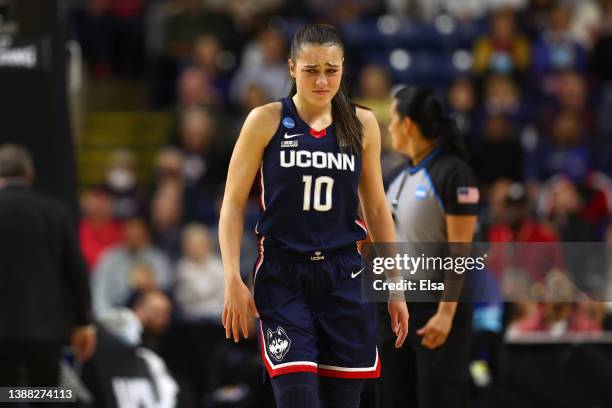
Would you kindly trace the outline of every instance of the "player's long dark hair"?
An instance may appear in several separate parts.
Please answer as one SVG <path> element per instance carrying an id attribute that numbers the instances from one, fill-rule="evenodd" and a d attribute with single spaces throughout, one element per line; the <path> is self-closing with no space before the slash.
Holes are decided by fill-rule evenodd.
<path id="1" fill-rule="evenodd" d="M 344 79 L 342 77 L 339 89 L 332 101 L 332 116 L 335 126 L 335 132 L 339 146 L 347 146 L 352 152 L 361 152 L 362 148 L 363 127 L 356 114 L 354 106 L 350 100 L 348 94 Z M 290 57 L 295 64 L 299 52 L 303 47 L 309 44 L 326 45 L 338 45 L 344 52 L 344 46 L 340 34 L 333 26 L 324 24 L 309 24 L 297 31 L 294 36 L 291 43 Z M 296 94 L 297 90 L 296 85 L 294 80 L 290 97 Z"/>
<path id="2" fill-rule="evenodd" d="M 421 132 L 425 138 L 430 140 L 439 139 L 441 145 L 447 150 L 463 158 L 464 160 L 469 161 L 469 153 L 455 120 L 445 114 L 442 102 L 431 88 L 409 87 L 404 87 L 393 96 L 397 101 L 396 109 L 401 118 L 408 117 L 418 125 Z"/>

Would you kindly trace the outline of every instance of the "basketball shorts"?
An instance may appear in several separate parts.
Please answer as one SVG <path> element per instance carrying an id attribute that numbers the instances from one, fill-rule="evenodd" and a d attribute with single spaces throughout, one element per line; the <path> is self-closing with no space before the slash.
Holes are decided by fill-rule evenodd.
<path id="1" fill-rule="evenodd" d="M 325 376 L 343 378 L 377 378 L 380 374 L 380 362 L 376 345 L 376 319 L 375 304 L 361 301 L 361 279 L 364 265 L 356 247 L 349 248 L 328 253 L 320 251 L 310 254 L 294 254 L 261 250 L 254 272 L 254 298 L 260 316 L 258 338 L 264 364 L 271 377 L 294 372 L 310 372 Z"/>

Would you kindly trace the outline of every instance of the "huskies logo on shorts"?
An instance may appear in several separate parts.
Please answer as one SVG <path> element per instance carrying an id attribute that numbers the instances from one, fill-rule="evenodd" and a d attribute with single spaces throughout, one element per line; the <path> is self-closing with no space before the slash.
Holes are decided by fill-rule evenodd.
<path id="1" fill-rule="evenodd" d="M 275 331 L 268 329 L 267 332 L 267 346 L 269 353 L 273 356 L 276 361 L 281 361 L 290 349 L 291 341 L 282 327 L 278 326 Z"/>

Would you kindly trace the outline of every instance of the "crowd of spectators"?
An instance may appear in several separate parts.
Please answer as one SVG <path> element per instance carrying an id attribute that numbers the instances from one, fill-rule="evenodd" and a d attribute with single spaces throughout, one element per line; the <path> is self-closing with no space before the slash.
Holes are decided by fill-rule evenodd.
<path id="1" fill-rule="evenodd" d="M 100 317 L 108 310 L 130 304 L 138 291 L 164 291 L 173 303 L 172 321 L 190 323 L 169 328 L 174 337 L 159 344 L 160 351 L 177 375 L 181 386 L 198 399 L 223 382 L 211 374 L 207 354 L 216 349 L 221 360 L 228 353 L 219 324 L 223 301 L 223 276 L 216 236 L 217 221 L 229 157 L 243 119 L 253 107 L 287 96 L 290 86 L 287 66 L 288 42 L 295 28 L 309 21 L 330 21 L 346 33 L 347 78 L 355 101 L 372 109 L 378 118 L 383 139 L 382 165 L 385 176 L 406 159 L 391 151 L 387 130 L 391 91 L 401 84 L 430 84 L 443 96 L 471 151 L 472 164 L 481 183 L 481 208 L 477 239 L 492 242 L 595 242 L 608 243 L 608 257 L 612 260 L 612 88 L 612 0 L 541 0 L 407 1 L 385 0 L 317 1 L 92 0 L 71 12 L 75 34 L 82 45 L 93 80 L 122 76 L 145 81 L 150 92 L 150 108 L 170 110 L 176 116 L 165 146 L 159 151 L 150 185 L 143 185 L 136 177 L 134 152 L 118 151 L 109 159 L 104 186 L 83 186 L 81 243 L 92 273 L 96 312 Z M 537 331 L 555 334 L 571 332 L 600 332 L 611 327 L 605 302 L 516 302 L 509 327 L 512 334 Z M 452 80 L 412 76 L 417 57 L 441 54 L 455 32 L 469 64 L 455 54 Z M 246 280 L 257 254 L 253 231 L 259 212 L 256 188 L 247 209 L 242 268 Z M 612 267 L 572 278 L 597 299 L 612 299 Z M 503 330 L 498 304 L 490 304 L 476 314 L 475 326 L 498 333 Z M 416 38 L 435 44 L 410 59 L 412 49 L 402 42 L 402 27 L 416 27 Z M 364 43 L 352 43 L 352 30 L 357 26 L 375 30 L 385 50 L 366 48 L 377 40 L 374 36 Z M 242 351 L 248 360 L 257 354 L 254 343 Z M 163 354 L 179 344 L 182 352 Z"/>

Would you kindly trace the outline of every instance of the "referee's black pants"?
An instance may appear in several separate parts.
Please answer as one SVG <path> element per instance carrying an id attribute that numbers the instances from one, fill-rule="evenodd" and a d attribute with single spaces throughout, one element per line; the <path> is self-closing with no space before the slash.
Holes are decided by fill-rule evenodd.
<path id="1" fill-rule="evenodd" d="M 0 386 L 6 387 L 8 386 L 53 387 L 57 387 L 59 379 L 59 361 L 61 350 L 61 345 L 59 341 L 10 340 L 0 340 Z"/>
<path id="2" fill-rule="evenodd" d="M 422 338 L 415 333 L 436 313 L 438 303 L 410 303 L 408 307 L 410 316 L 409 325 L 409 334 L 402 348 L 398 349 L 394 348 L 395 338 L 392 332 L 385 303 L 379 309 L 379 351 L 382 365 L 381 378 L 377 380 L 376 395 L 378 408 L 463 408 L 469 406 L 469 396 L 470 384 L 469 369 L 472 329 L 472 305 L 468 303 L 459 303 L 451 331 L 444 345 L 433 350 L 420 345 Z"/>

